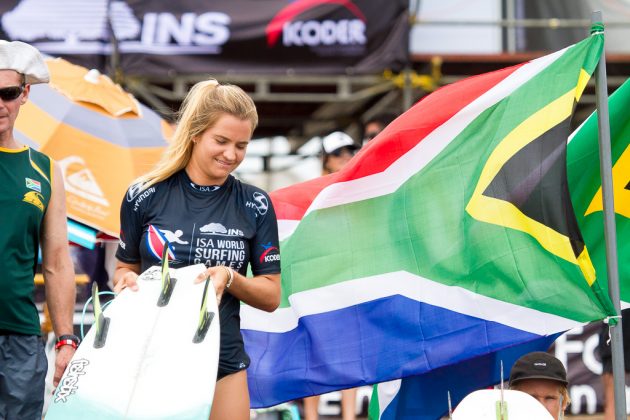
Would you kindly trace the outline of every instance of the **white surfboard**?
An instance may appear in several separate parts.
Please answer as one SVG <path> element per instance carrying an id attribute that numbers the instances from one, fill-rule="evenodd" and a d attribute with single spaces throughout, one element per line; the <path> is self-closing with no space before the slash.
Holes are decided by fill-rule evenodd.
<path id="1" fill-rule="evenodd" d="M 497 389 L 491 390 L 482 390 L 476 391 L 468 395 L 461 401 L 453 412 L 452 417 L 453 420 L 500 420 L 499 411 L 497 403 L 501 401 L 501 390 Z M 503 390 L 503 399 L 505 406 L 503 412 L 508 415 L 504 419 L 515 420 L 553 420 L 553 418 L 543 405 L 531 396 L 523 392 L 514 390 Z"/>
<path id="2" fill-rule="evenodd" d="M 178 269 L 170 269 L 170 276 L 176 279 L 167 304 L 159 307 L 157 302 L 162 296 L 161 267 L 151 267 L 138 278 L 139 291 L 135 292 L 125 289 L 107 306 L 102 315 L 109 320 L 103 342 L 98 342 L 96 322 L 92 327 L 77 350 L 58 386 L 46 416 L 46 420 L 104 419 L 208 419 L 211 408 L 218 366 L 220 339 L 219 320 L 214 288 L 209 281 L 205 312 L 212 318 L 206 331 L 198 333 L 205 283 L 193 284 L 193 279 L 206 268 L 201 264 Z"/>

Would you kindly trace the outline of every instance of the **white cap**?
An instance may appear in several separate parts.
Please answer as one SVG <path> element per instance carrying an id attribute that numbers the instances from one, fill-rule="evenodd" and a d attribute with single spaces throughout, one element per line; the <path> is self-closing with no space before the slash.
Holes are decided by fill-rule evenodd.
<path id="1" fill-rule="evenodd" d="M 329 154 L 342 147 L 347 147 L 358 148 L 353 139 L 347 134 L 340 131 L 336 131 L 328 135 L 323 138 L 323 148 L 325 153 Z"/>
<path id="2" fill-rule="evenodd" d="M 48 83 L 50 78 L 48 69 L 40 52 L 34 47 L 21 41 L 12 41 L 0 40 L 0 70 L 10 69 L 24 75 L 27 84 Z"/>

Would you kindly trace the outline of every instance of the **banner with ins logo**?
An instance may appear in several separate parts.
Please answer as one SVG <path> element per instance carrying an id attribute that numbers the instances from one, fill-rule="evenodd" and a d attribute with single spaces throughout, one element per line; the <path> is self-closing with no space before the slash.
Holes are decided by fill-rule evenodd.
<path id="1" fill-rule="evenodd" d="M 369 0 L 268 0 L 259 1 L 237 0 L 206 2 L 187 0 L 116 1 L 98 0 L 87 2 L 60 0 L 53 2 L 38 0 L 3 1 L 0 7 L 3 38 L 31 43 L 46 53 L 57 56 L 72 56 L 71 61 L 92 68 L 102 68 L 105 64 L 104 56 L 112 53 L 112 38 L 116 40 L 123 70 L 126 74 L 161 75 L 219 72 L 255 73 L 350 74 L 380 73 L 387 68 L 399 70 L 407 61 L 409 32 L 408 17 L 408 2 L 403 0 L 380 2 Z M 111 19 L 111 30 L 107 20 L 108 13 Z"/>

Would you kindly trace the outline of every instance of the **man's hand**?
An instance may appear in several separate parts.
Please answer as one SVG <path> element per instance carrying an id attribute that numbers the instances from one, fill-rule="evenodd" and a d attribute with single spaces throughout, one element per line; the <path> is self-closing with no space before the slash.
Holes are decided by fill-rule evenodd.
<path id="1" fill-rule="evenodd" d="M 56 388 L 67 366 L 75 353 L 75 349 L 70 345 L 65 345 L 60 347 L 56 354 L 55 367 L 55 371 L 53 381 L 53 386 Z"/>

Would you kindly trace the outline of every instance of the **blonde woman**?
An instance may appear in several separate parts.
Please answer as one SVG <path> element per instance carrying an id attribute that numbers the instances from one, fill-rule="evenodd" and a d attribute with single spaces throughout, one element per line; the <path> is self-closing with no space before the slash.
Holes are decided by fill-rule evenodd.
<path id="1" fill-rule="evenodd" d="M 255 105 L 249 96 L 237 86 L 218 84 L 214 79 L 195 84 L 184 101 L 174 138 L 159 164 L 130 188 L 121 206 L 121 237 L 116 256 L 118 260 L 114 281 L 116 293 L 126 287 L 137 290 L 137 276 L 150 266 L 159 264 L 161 257 L 149 243 L 157 235 L 170 240 L 174 268 L 203 262 L 208 269 L 196 280 L 201 281 L 211 275 L 220 302 L 221 346 L 218 377 L 210 419 L 249 419 L 249 400 L 246 371 L 250 361 L 244 349 L 240 328 L 239 308 L 242 301 L 261 310 L 274 311 L 280 302 L 280 262 L 276 216 L 269 197 L 264 191 L 235 179 L 231 174 L 243 160 L 249 142 L 258 121 Z M 249 264 L 254 277 L 245 277 Z"/>

